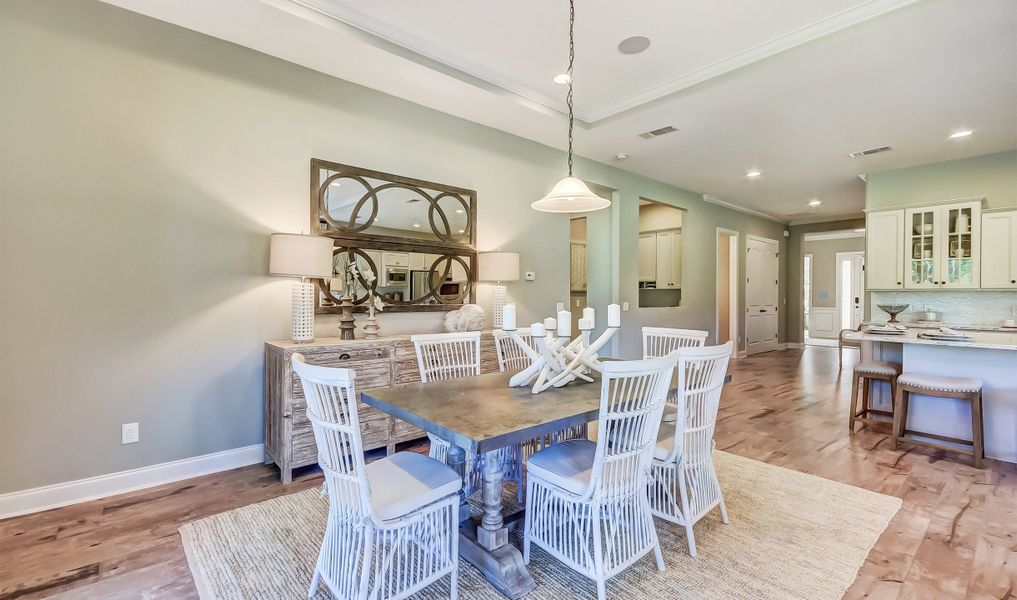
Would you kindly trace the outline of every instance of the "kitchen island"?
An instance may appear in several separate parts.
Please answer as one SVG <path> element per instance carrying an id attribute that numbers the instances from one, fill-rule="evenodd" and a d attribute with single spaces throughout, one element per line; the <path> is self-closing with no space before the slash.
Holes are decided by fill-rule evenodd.
<path id="1" fill-rule="evenodd" d="M 860 332 L 845 333 L 845 338 L 862 341 L 861 360 L 882 360 L 902 363 L 904 371 L 949 376 L 975 377 L 982 380 L 985 453 L 987 457 L 1017 463 L 1017 332 L 987 331 L 963 331 L 971 339 L 962 341 L 930 340 L 919 336 L 925 329 L 910 328 L 902 336 Z M 950 437 L 971 439 L 970 404 L 961 400 L 912 394 L 907 428 Z M 890 410 L 892 403 L 888 385 L 876 381 L 872 390 L 875 407 Z"/>

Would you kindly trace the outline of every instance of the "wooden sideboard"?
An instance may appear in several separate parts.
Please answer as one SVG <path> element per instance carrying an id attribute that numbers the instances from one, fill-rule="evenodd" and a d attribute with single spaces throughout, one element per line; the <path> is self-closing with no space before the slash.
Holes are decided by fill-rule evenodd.
<path id="1" fill-rule="evenodd" d="M 359 390 L 421 381 L 414 347 L 408 335 L 385 337 L 374 340 L 341 340 L 337 338 L 321 338 L 308 343 L 297 343 L 290 341 L 267 342 L 265 346 L 264 429 L 266 464 L 275 463 L 280 467 L 282 483 L 290 483 L 293 469 L 317 463 L 317 451 L 311 427 L 306 415 L 306 403 L 301 385 L 291 366 L 292 353 L 301 353 L 310 364 L 353 369 L 356 373 L 355 386 Z M 397 443 L 425 437 L 423 431 L 401 420 L 360 403 L 358 408 L 364 448 L 368 450 L 383 447 L 391 454 Z M 481 369 L 483 373 L 499 371 L 493 334 L 484 331 L 481 338 Z"/>

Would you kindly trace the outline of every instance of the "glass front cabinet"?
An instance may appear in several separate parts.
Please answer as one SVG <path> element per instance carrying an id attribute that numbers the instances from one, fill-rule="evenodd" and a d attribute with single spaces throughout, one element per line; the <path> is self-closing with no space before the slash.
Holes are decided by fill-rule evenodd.
<path id="1" fill-rule="evenodd" d="M 905 288 L 914 289 L 975 288 L 979 286 L 979 260 L 981 212 L 981 202 L 968 202 L 933 207 L 908 209 L 905 216 L 907 262 Z"/>

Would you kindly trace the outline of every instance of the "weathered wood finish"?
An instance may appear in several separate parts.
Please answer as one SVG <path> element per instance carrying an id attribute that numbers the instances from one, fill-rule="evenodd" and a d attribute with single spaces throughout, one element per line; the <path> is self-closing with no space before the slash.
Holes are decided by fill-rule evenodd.
<path id="1" fill-rule="evenodd" d="M 287 341 L 267 343 L 265 347 L 265 394 L 264 417 L 266 463 L 278 464 L 283 483 L 290 483 L 293 469 L 317 463 L 317 451 L 312 431 L 306 415 L 306 404 L 299 378 L 292 371 L 290 360 L 294 352 L 302 353 L 310 364 L 353 369 L 356 373 L 357 390 L 385 387 L 400 383 L 420 382 L 420 378 L 414 350 L 408 336 L 394 336 L 375 340 L 341 340 L 333 338 L 317 340 L 304 344 Z M 386 448 L 393 453 L 395 444 L 424 437 L 421 429 L 360 402 L 359 411 L 364 449 Z M 487 331 L 481 338 L 481 372 L 498 372 L 493 335 Z"/>

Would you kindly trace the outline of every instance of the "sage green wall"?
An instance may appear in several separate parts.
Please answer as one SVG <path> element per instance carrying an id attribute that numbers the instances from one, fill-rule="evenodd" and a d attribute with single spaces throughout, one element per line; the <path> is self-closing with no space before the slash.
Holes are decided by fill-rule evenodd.
<path id="1" fill-rule="evenodd" d="M 288 337 L 290 281 L 267 277 L 268 233 L 307 228 L 309 158 L 318 157 L 479 190 L 479 249 L 518 250 L 523 270 L 536 270 L 537 281 L 510 284 L 523 323 L 544 316 L 568 296 L 568 216 L 537 213 L 528 207 L 561 177 L 566 163 L 560 151 L 453 117 L 218 40 L 94 1 L 8 0 L 0 3 L 0 270 L 0 316 L 0 492 L 20 490 L 256 444 L 262 441 L 262 350 L 264 341 Z M 636 272 L 636 247 L 638 198 L 642 196 L 685 208 L 686 302 L 680 309 L 630 310 L 618 352 L 637 356 L 640 324 L 662 324 L 713 329 L 716 226 L 752 233 L 780 240 L 781 225 L 703 202 L 696 194 L 580 158 L 577 174 L 616 190 L 614 208 L 589 215 L 592 305 L 601 311 L 612 299 L 636 303 Z M 381 315 L 382 333 L 440 330 L 441 314 Z M 140 422 L 140 443 L 120 446 L 120 423 Z M 318 335 L 335 334 L 335 318 L 319 319 Z"/>
<path id="2" fill-rule="evenodd" d="M 836 254 L 840 252 L 865 251 L 865 237 L 811 241 L 802 241 L 802 254 L 813 254 L 813 262 L 812 307 L 836 307 L 836 281 L 837 277 L 836 260 Z M 826 292 L 826 298 L 822 298 L 822 292 Z"/>
<path id="3" fill-rule="evenodd" d="M 895 170 L 869 174 L 866 189 L 866 209 L 870 211 L 912 205 L 925 205 L 963 198 L 986 197 L 986 209 L 1017 207 L 1017 150 L 1004 152 Z"/>
<path id="4" fill-rule="evenodd" d="M 802 250 L 803 238 L 806 233 L 812 233 L 855 229 L 865 227 L 865 218 L 858 218 L 829 222 L 796 225 L 789 227 L 788 250 L 786 265 L 788 270 L 789 292 L 787 296 L 787 309 L 785 313 L 787 320 L 786 330 L 787 334 L 787 342 L 800 344 L 804 342 L 804 306 L 803 299 L 804 295 L 802 273 Z"/>

